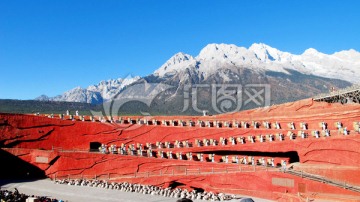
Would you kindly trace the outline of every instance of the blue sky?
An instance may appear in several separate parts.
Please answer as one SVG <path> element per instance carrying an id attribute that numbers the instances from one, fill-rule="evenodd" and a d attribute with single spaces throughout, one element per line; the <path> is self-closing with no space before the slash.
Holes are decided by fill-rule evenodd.
<path id="1" fill-rule="evenodd" d="M 276 0 L 272 1 L 240 0 L 221 0 L 217 1 L 205 0 L 67 0 L 0 0 L 0 98 L 25 99 L 32 99 L 42 94 L 53 96 L 60 94 L 77 86 L 85 87 L 106 79 L 140 75 L 144 76 L 150 74 L 177 52 L 183 52 L 196 56 L 203 47 L 210 43 L 225 43 L 248 47 L 253 43 L 264 43 L 283 51 L 299 54 L 311 47 L 328 54 L 352 48 L 360 51 L 360 1 L 356 0 L 333 1 L 313 0 Z"/>

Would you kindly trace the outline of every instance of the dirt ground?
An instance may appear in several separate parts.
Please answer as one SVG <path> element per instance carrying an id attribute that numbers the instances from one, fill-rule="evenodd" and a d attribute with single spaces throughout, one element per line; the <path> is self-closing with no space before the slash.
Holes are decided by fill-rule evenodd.
<path id="1" fill-rule="evenodd" d="M 93 187 L 86 187 L 63 185 L 56 184 L 48 179 L 41 180 L 24 182 L 15 181 L 11 182 L 7 181 L 8 182 L 2 181 L 1 184 L 1 189 L 6 189 L 12 191 L 16 188 L 22 193 L 29 195 L 47 196 L 47 197 L 70 202 L 81 202 L 85 201 L 90 202 L 100 202 L 98 201 L 114 202 L 176 202 L 177 198 L 171 198 L 159 196 L 147 195 L 136 193 L 130 193 L 117 190 L 111 190 Z M 269 200 L 251 197 L 255 202 L 269 202 L 272 200 Z M 205 202 L 202 200 L 194 200 L 194 202 Z M 232 200 L 230 202 L 240 201 L 238 200 Z"/>

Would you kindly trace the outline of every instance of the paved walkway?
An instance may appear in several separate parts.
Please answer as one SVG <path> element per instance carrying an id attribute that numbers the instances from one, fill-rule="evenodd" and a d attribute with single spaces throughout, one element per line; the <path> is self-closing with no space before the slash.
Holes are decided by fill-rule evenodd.
<path id="1" fill-rule="evenodd" d="M 147 195 L 136 193 L 130 193 L 117 190 L 111 190 L 100 188 L 63 185 L 56 184 L 48 179 L 44 179 L 46 180 L 42 180 L 23 182 L 10 182 L 0 181 L 1 188 L 13 191 L 15 187 L 22 193 L 29 195 L 34 195 L 52 197 L 57 199 L 61 199 L 65 201 L 74 202 L 81 202 L 85 201 L 90 202 L 100 202 L 98 201 L 114 202 L 176 202 L 177 198 L 171 198 L 159 196 Z M 256 198 L 252 197 L 255 202 L 270 202 L 270 200 Z M 205 202 L 202 200 L 194 200 L 194 202 Z M 232 200 L 230 202 L 240 201 L 238 200 Z"/>

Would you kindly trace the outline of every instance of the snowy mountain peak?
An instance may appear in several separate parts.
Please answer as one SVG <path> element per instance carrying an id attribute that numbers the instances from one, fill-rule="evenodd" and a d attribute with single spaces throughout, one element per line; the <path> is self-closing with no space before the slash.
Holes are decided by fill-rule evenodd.
<path id="1" fill-rule="evenodd" d="M 176 54 L 170 58 L 167 62 L 168 63 L 174 65 L 182 62 L 185 61 L 192 59 L 194 58 L 190 55 L 180 52 Z"/>
<path id="2" fill-rule="evenodd" d="M 321 54 L 323 53 L 321 53 L 315 49 L 314 48 L 310 48 L 306 50 L 305 50 L 303 54 L 301 55 L 311 55 L 315 56 Z"/>
<path id="3" fill-rule="evenodd" d="M 264 62 L 274 61 L 278 61 L 280 62 L 287 58 L 283 58 L 284 53 L 280 51 L 265 44 L 261 43 L 257 44 L 256 42 L 249 47 L 249 50 L 254 52 L 256 54 L 257 58 Z"/>
<path id="4" fill-rule="evenodd" d="M 256 43 L 252 44 L 249 48 L 249 50 L 255 51 L 260 50 L 267 50 L 271 49 L 278 50 L 276 49 L 271 47 L 263 43 Z"/>
<path id="5" fill-rule="evenodd" d="M 223 60 L 229 57 L 229 56 L 238 54 L 247 50 L 241 47 L 237 47 L 236 45 L 230 44 L 209 44 L 202 49 L 199 54 L 196 58 L 199 60 L 214 60 L 212 59 L 219 60 Z"/>
<path id="6" fill-rule="evenodd" d="M 56 101 L 60 101 L 77 102 L 92 103 L 96 104 L 101 103 L 103 102 L 103 98 L 101 96 L 99 92 L 90 91 L 86 89 L 84 89 L 80 87 L 76 87 L 68 91 L 61 95 L 56 96 L 52 98 L 49 98 L 49 100 Z"/>
<path id="7" fill-rule="evenodd" d="M 340 59 L 345 60 L 351 62 L 359 62 L 360 60 L 360 52 L 357 52 L 357 51 L 353 49 L 348 49 L 350 50 L 346 50 L 334 53 L 333 56 L 338 57 Z"/>
<path id="8" fill-rule="evenodd" d="M 177 72 L 187 68 L 187 67 L 195 62 L 195 59 L 190 55 L 180 52 L 173 56 L 164 64 L 157 70 L 153 73 L 160 76 L 162 76 L 171 74 L 175 74 Z"/>
<path id="9" fill-rule="evenodd" d="M 124 78 L 112 79 L 105 81 L 101 81 L 99 84 L 95 85 L 89 86 L 86 90 L 90 91 L 99 92 L 103 98 L 104 100 L 108 100 L 115 96 L 116 95 L 125 87 L 140 79 L 141 77 L 138 76 L 134 77 L 129 77 L 131 76 Z"/>
<path id="10" fill-rule="evenodd" d="M 35 100 L 42 101 L 49 101 L 50 100 L 50 96 L 49 98 L 48 96 L 43 94 L 43 95 L 38 96 L 40 97 L 35 98 Z"/>
<path id="11" fill-rule="evenodd" d="M 70 90 L 71 91 L 76 91 L 81 90 L 83 89 L 79 86 L 76 87 Z"/>
<path id="12" fill-rule="evenodd" d="M 130 77 L 124 78 L 105 80 L 100 82 L 96 85 L 92 85 L 86 88 L 82 88 L 79 86 L 72 89 L 60 95 L 53 97 L 48 97 L 44 95 L 38 97 L 36 100 L 49 101 L 47 100 L 57 101 L 80 102 L 96 104 L 101 103 L 112 98 L 117 95 L 127 86 L 140 79 L 140 76 Z"/>
<path id="13" fill-rule="evenodd" d="M 200 76 L 205 78 L 216 73 L 219 69 L 240 68 L 238 67 L 251 69 L 254 71 L 273 71 L 277 72 L 288 73 L 287 69 L 292 69 L 301 73 L 315 75 L 330 78 L 336 78 L 346 80 L 355 83 L 359 82 L 352 76 L 355 72 L 360 74 L 360 53 L 354 50 L 343 51 L 330 55 L 322 53 L 313 48 L 309 48 L 302 55 L 297 55 L 281 51 L 263 43 L 253 43 L 248 49 L 231 44 L 209 44 L 202 49 L 198 56 L 194 57 L 182 53 L 177 54 L 171 58 L 154 73 L 161 77 L 166 75 L 170 76 L 187 69 L 194 69 Z"/>

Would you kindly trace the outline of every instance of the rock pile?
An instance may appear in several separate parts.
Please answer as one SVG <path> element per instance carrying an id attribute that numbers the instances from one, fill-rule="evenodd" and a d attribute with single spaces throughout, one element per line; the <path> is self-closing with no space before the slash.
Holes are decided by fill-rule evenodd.
<path id="1" fill-rule="evenodd" d="M 72 180 L 64 179 L 62 180 L 56 180 L 55 183 L 58 184 L 64 184 L 76 186 L 80 186 L 97 187 L 107 189 L 111 189 L 118 190 L 126 192 L 133 192 L 145 194 L 157 195 L 166 197 L 179 198 L 186 198 L 194 200 L 223 201 L 235 199 L 239 199 L 242 198 L 235 195 L 231 195 L 223 193 L 218 193 L 218 194 L 211 192 L 205 192 L 207 191 L 202 192 L 194 190 L 190 191 L 186 189 L 174 188 L 176 189 L 167 188 L 163 188 L 151 185 L 147 185 L 135 184 L 124 182 L 119 183 L 115 182 L 109 182 L 101 180 L 71 179 Z"/>

